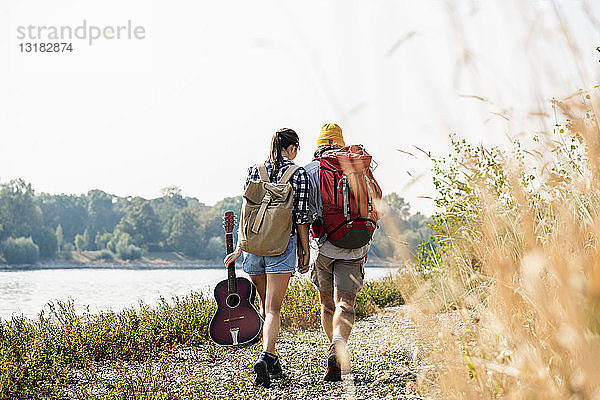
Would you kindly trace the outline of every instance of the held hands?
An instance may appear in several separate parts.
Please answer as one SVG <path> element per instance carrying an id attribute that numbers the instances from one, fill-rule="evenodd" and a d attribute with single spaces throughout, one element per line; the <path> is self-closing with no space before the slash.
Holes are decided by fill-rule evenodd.
<path id="1" fill-rule="evenodd" d="M 306 251 L 301 247 L 303 246 L 298 246 L 297 251 L 298 260 L 298 264 L 297 269 L 299 273 L 303 274 L 307 272 L 309 268 L 310 258 L 310 251 Z"/>
<path id="2" fill-rule="evenodd" d="M 226 267 L 233 262 L 234 262 L 241 256 L 242 252 L 242 250 L 238 247 L 237 247 L 234 252 L 227 255 L 224 260 L 224 263 Z"/>

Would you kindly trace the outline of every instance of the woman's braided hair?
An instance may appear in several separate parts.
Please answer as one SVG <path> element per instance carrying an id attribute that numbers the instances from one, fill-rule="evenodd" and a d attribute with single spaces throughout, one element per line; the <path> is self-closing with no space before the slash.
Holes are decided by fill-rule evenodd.
<path id="1" fill-rule="evenodd" d="M 271 176 L 271 180 L 276 177 L 283 164 L 282 150 L 285 149 L 291 145 L 299 146 L 299 138 L 296 132 L 289 128 L 282 128 L 275 133 L 272 138 L 269 157 L 269 160 L 273 165 Z"/>

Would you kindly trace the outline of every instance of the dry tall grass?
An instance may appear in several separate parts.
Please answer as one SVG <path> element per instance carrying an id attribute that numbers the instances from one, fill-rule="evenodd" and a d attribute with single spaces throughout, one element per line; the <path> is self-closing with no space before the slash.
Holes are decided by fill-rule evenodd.
<path id="1" fill-rule="evenodd" d="M 466 154 L 459 162 L 459 172 L 469 176 L 474 202 L 468 224 L 458 226 L 446 240 L 450 243 L 439 259 L 443 272 L 424 282 L 411 298 L 417 321 L 426 340 L 426 352 L 432 365 L 431 376 L 421 382 L 420 389 L 423 394 L 442 399 L 600 399 L 600 175 L 600 133 L 596 110 L 600 105 L 600 97 L 580 92 L 562 102 L 555 102 L 555 108 L 565 116 L 566 124 L 539 138 L 539 149 L 530 151 L 519 150 L 514 157 L 504 159 L 501 164 L 503 181 L 501 190 L 491 190 L 489 178 L 472 169 L 478 163 L 472 157 L 491 157 L 484 149 Z"/>

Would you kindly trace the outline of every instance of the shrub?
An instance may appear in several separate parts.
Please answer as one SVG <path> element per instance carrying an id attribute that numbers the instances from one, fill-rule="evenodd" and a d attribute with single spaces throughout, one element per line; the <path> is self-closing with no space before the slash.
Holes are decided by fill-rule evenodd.
<path id="1" fill-rule="evenodd" d="M 285 295 L 281 311 L 281 320 L 282 326 L 292 329 L 305 329 L 318 327 L 320 320 L 320 304 L 317 291 L 309 281 L 305 279 L 294 276 L 291 280 Z"/>
<path id="2" fill-rule="evenodd" d="M 72 251 L 62 250 L 64 251 L 60 251 L 57 253 L 59 257 L 60 257 L 64 260 L 69 261 L 73 259 L 73 255 Z"/>
<path id="3" fill-rule="evenodd" d="M 110 232 L 106 232 L 102 234 L 98 233 L 95 238 L 95 244 L 97 249 L 100 250 L 105 249 L 107 248 L 107 244 L 109 243 L 113 236 Z"/>
<path id="4" fill-rule="evenodd" d="M 142 249 L 134 245 L 130 244 L 126 245 L 120 244 L 116 247 L 118 257 L 123 260 L 136 260 L 141 258 L 142 254 Z"/>
<path id="5" fill-rule="evenodd" d="M 550 399 L 593 398 L 599 391 L 600 373 L 596 365 L 600 355 L 598 328 L 600 296 L 600 247 L 598 243 L 600 220 L 600 129 L 595 111 L 599 98 L 581 93 L 569 97 L 568 103 L 554 102 L 563 112 L 567 122 L 563 129 L 554 119 L 555 132 L 541 132 L 527 150 L 517 143 L 513 156 L 494 157 L 499 152 L 462 143 L 450 160 L 440 163 L 447 168 L 435 172 L 439 195 L 435 202 L 442 207 L 434 226 L 444 243 L 430 259 L 443 267 L 416 291 L 414 316 L 423 341 L 427 343 L 432 380 L 423 384 L 419 391 L 423 397 L 484 399 L 501 398 L 529 398 Z"/>
<path id="6" fill-rule="evenodd" d="M 377 311 L 381 308 L 391 306 L 397 306 L 405 303 L 401 294 L 401 286 L 398 281 L 398 278 L 390 275 L 381 280 L 365 282 L 364 286 L 358 294 L 355 306 L 357 317 L 363 317 L 371 314 Z"/>
<path id="7" fill-rule="evenodd" d="M 43 257 L 51 258 L 55 255 L 58 247 L 57 242 L 57 237 L 55 231 L 47 227 L 43 227 L 33 234 L 33 239 L 34 243 L 38 246 L 39 250 L 39 255 Z"/>
<path id="8" fill-rule="evenodd" d="M 125 246 L 130 244 L 131 239 L 130 235 L 119 230 L 115 230 L 110 239 L 107 243 L 106 248 L 113 252 L 113 253 L 117 253 L 117 246 Z"/>
<path id="9" fill-rule="evenodd" d="M 93 253 L 91 258 L 95 261 L 103 260 L 104 261 L 113 261 L 114 259 L 114 254 L 109 250 L 105 249 Z"/>
<path id="10" fill-rule="evenodd" d="M 284 299 L 281 311 L 281 318 L 282 326 L 295 330 L 317 328 L 320 323 L 320 305 L 318 292 L 307 279 L 293 277 L 290 283 Z M 371 314 L 384 307 L 402 305 L 404 301 L 401 295 L 397 278 L 390 276 L 380 281 L 367 281 L 357 296 L 355 306 L 356 316 L 360 318 Z"/>
<path id="11" fill-rule="evenodd" d="M 34 264 L 37 262 L 39 255 L 39 248 L 29 236 L 28 238 L 21 237 L 17 238 L 9 238 L 3 241 L 0 247 L 4 258 L 8 264 Z"/>
<path id="12" fill-rule="evenodd" d="M 42 312 L 36 321 L 17 316 L 8 321 L 0 321 L 0 363 L 2 370 L 0 389 L 0 399 L 30 399 L 57 398 L 61 387 L 65 384 L 71 368 L 102 359 L 124 359 L 141 358 L 162 348 L 182 343 L 194 345 L 207 341 L 207 328 L 215 309 L 214 302 L 206 299 L 200 293 L 192 293 L 186 297 L 175 298 L 169 303 L 163 298 L 155 308 L 142 303 L 138 309 L 130 308 L 117 313 L 110 311 L 93 314 L 77 315 L 72 302 L 49 304 L 49 313 Z"/>
<path id="13" fill-rule="evenodd" d="M 0 364 L 2 368 L 0 387 L 0 399 L 29 398 L 33 399 L 56 398 L 66 381 L 71 370 L 91 362 L 107 359 L 139 359 L 163 349 L 179 344 L 198 345 L 206 342 L 209 322 L 216 309 L 215 301 L 206 298 L 200 293 L 191 292 L 188 296 L 174 298 L 169 302 L 163 298 L 153 307 L 143 303 L 138 307 L 132 307 L 119 312 L 107 311 L 94 314 L 85 313 L 81 315 L 76 313 L 73 301 L 52 303 L 34 320 L 18 316 L 6 321 L 0 320 Z M 320 320 L 318 293 L 306 279 L 296 277 L 292 279 L 282 310 L 283 325 L 289 328 L 317 328 Z M 363 310 L 375 310 L 377 305 L 385 306 L 388 301 L 402 301 L 396 294 L 393 279 L 388 279 L 380 283 L 368 282 L 356 304 L 371 304 L 370 308 L 361 306 Z"/>

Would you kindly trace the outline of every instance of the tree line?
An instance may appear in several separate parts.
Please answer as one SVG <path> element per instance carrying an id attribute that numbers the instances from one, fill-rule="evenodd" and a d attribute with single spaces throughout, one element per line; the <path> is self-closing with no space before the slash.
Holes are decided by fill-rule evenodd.
<path id="1" fill-rule="evenodd" d="M 4 262 L 16 264 L 34 264 L 38 258 L 51 259 L 58 254 L 67 255 L 75 251 L 89 251 L 99 259 L 112 259 L 116 257 L 125 260 L 137 259 L 147 252 L 175 252 L 191 258 L 207 260 L 216 260 L 223 257 L 225 249 L 222 224 L 223 211 L 231 209 L 239 213 L 242 203 L 241 196 L 224 198 L 213 206 L 208 206 L 193 197 L 183 197 L 180 188 L 173 186 L 162 189 L 161 196 L 153 199 L 145 199 L 141 197 L 121 197 L 95 189 L 81 195 L 36 193 L 31 185 L 20 178 L 0 185 L 0 253 Z M 382 229 L 377 230 L 372 243 L 372 253 L 383 259 L 393 259 L 399 257 L 403 246 L 415 251 L 419 243 L 428 238 L 427 218 L 419 213 L 411 214 L 410 205 L 395 193 L 383 197 L 387 205 Z"/>

